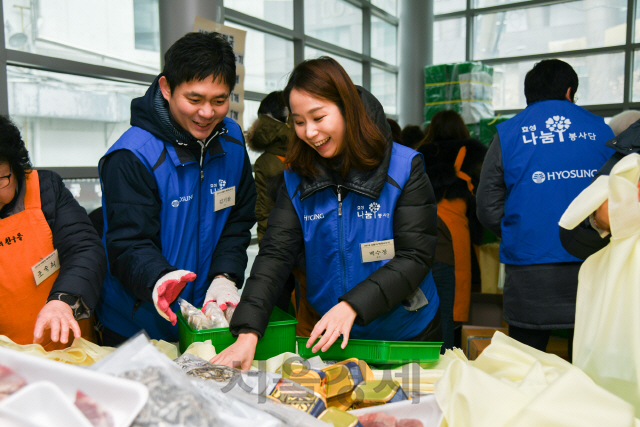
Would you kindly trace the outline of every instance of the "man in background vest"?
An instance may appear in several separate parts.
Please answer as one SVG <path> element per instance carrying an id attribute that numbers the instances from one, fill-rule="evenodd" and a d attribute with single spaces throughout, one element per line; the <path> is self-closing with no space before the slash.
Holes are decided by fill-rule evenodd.
<path id="1" fill-rule="evenodd" d="M 177 342 L 176 310 L 178 296 L 199 308 L 212 300 L 224 309 L 239 302 L 238 288 L 243 284 L 247 258 L 246 250 L 251 238 L 250 230 L 255 223 L 255 186 L 241 128 L 235 121 L 227 117 L 230 96 L 236 81 L 235 55 L 229 42 L 219 33 L 189 33 L 174 43 L 166 53 L 164 69 L 141 98 L 133 99 L 131 106 L 131 126 L 100 160 L 99 171 L 103 190 L 104 240 L 108 261 L 108 271 L 96 311 L 103 345 L 116 345 L 144 329 L 151 338 Z"/>
<path id="2" fill-rule="evenodd" d="M 552 59 L 539 62 L 526 75 L 524 84 L 527 108 L 512 118 L 500 124 L 486 156 L 477 193 L 477 213 L 481 223 L 501 238 L 500 247 L 500 261 L 506 265 L 506 278 L 503 291 L 504 315 L 511 337 L 534 348 L 545 351 L 552 329 L 569 329 L 569 357 L 571 357 L 578 275 L 581 260 L 569 254 L 561 245 L 558 232 L 558 221 L 570 202 L 589 184 L 597 171 L 614 152 L 604 144 L 614 135 L 603 119 L 574 104 L 578 83 L 578 76 L 570 65 L 560 60 Z"/>

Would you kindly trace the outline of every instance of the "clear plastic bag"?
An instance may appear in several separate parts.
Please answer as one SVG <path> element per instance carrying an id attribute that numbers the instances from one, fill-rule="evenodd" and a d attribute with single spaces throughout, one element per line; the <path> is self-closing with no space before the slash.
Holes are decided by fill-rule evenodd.
<path id="1" fill-rule="evenodd" d="M 188 324 L 192 329 L 197 330 L 212 329 L 216 327 L 212 321 L 203 313 L 188 302 L 183 299 L 178 300 L 180 306 L 183 317 L 186 319 Z"/>
<path id="2" fill-rule="evenodd" d="M 229 305 L 225 311 L 224 312 L 225 317 L 228 323 L 230 323 L 232 317 L 235 311 L 235 307 L 230 305 Z"/>
<path id="3" fill-rule="evenodd" d="M 229 327 L 229 323 L 223 312 L 217 305 L 215 302 L 211 302 L 206 305 L 204 313 L 207 318 L 210 319 L 214 326 L 214 328 L 218 328 Z"/>

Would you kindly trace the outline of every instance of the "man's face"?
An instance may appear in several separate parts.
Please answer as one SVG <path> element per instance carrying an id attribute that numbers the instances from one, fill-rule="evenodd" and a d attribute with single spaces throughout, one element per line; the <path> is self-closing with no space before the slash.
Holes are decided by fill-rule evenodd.
<path id="1" fill-rule="evenodd" d="M 217 124 L 221 122 L 228 112 L 230 91 L 228 86 L 219 79 L 215 80 L 210 76 L 202 80 L 193 80 L 181 83 L 172 92 L 166 79 L 163 75 L 159 81 L 161 92 L 169 104 L 170 111 L 175 121 L 185 130 L 197 139 L 202 140 L 207 138 Z"/>

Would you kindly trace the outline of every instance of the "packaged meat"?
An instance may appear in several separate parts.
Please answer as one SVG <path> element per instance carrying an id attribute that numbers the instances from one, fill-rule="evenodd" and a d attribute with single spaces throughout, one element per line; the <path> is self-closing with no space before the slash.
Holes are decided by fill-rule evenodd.
<path id="1" fill-rule="evenodd" d="M 22 387 L 26 384 L 26 380 L 11 369 L 5 366 L 0 365 L 0 401 L 9 395 L 13 393 Z"/>
<path id="2" fill-rule="evenodd" d="M 114 424 L 112 416 L 92 398 L 78 389 L 76 396 L 75 405 L 91 423 L 95 427 L 113 427 Z"/>
<path id="3" fill-rule="evenodd" d="M 391 380 L 375 380 L 363 382 L 357 386 L 352 393 L 352 397 L 355 407 L 362 408 L 407 400 L 409 399 L 398 382 Z"/>
<path id="4" fill-rule="evenodd" d="M 396 427 L 397 421 L 395 417 L 388 415 L 382 412 L 374 412 L 359 416 L 358 418 L 363 427 Z"/>
<path id="5" fill-rule="evenodd" d="M 351 393 L 359 384 L 368 379 L 373 379 L 373 375 L 366 362 L 355 358 L 351 358 L 321 369 L 327 376 L 326 397 L 330 398 L 344 394 Z"/>
<path id="6" fill-rule="evenodd" d="M 296 383 L 286 379 L 281 378 L 275 385 L 272 391 L 266 397 L 296 408 L 316 417 L 326 410 L 326 402 L 324 398 L 318 394 L 310 390 L 303 387 Z"/>
<path id="7" fill-rule="evenodd" d="M 321 414 L 318 419 L 334 426 L 335 427 L 363 427 L 356 416 L 350 414 L 346 412 L 333 407 L 330 407 Z"/>
<path id="8" fill-rule="evenodd" d="M 404 419 L 398 420 L 397 425 L 397 427 L 424 427 L 424 425 L 420 420 L 407 418 L 409 419 Z"/>
<path id="9" fill-rule="evenodd" d="M 327 374 L 321 370 L 308 368 L 306 365 L 300 362 L 296 362 L 288 363 L 286 360 L 282 368 L 282 374 L 283 378 L 287 378 L 305 387 L 310 389 L 326 398 Z"/>

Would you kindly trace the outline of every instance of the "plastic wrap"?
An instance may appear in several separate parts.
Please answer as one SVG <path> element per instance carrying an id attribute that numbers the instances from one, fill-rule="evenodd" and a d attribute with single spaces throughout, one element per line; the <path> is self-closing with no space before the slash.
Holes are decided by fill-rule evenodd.
<path id="1" fill-rule="evenodd" d="M 180 306 L 183 317 L 186 319 L 188 324 L 192 329 L 197 330 L 212 329 L 216 327 L 212 321 L 203 313 L 187 301 L 183 299 L 177 299 Z"/>
<path id="2" fill-rule="evenodd" d="M 444 64 L 425 67 L 425 121 L 429 122 L 435 113 L 445 110 L 453 110 L 459 113 L 466 124 L 478 123 L 481 119 L 495 116 L 492 103 L 493 95 L 493 68 L 478 62 L 464 62 L 466 63 Z"/>
<path id="3" fill-rule="evenodd" d="M 233 306 L 228 306 L 224 312 L 225 317 L 228 323 L 230 323 L 232 317 L 235 311 L 235 307 Z"/>
<path id="4" fill-rule="evenodd" d="M 217 304 L 212 302 L 207 304 L 204 311 L 205 316 L 211 321 L 215 328 L 229 327 L 229 320 L 225 317 L 225 313 L 219 308 Z"/>

